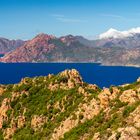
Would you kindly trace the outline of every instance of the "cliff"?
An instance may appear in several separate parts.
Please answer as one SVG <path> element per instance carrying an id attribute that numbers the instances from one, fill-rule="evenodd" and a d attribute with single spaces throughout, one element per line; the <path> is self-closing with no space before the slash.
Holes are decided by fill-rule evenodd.
<path id="1" fill-rule="evenodd" d="M 56 75 L 49 75 L 45 77 L 26 78 L 22 79 L 20 83 L 11 85 L 0 85 L 0 139 L 11 139 L 18 140 L 29 139 L 38 140 L 42 139 L 53 140 L 90 140 L 88 139 L 95 140 L 140 140 L 140 81 L 139 79 L 134 83 L 128 85 L 124 85 L 120 86 L 101 89 L 96 85 L 89 84 L 84 82 L 78 71 L 74 70 L 66 70 Z"/>

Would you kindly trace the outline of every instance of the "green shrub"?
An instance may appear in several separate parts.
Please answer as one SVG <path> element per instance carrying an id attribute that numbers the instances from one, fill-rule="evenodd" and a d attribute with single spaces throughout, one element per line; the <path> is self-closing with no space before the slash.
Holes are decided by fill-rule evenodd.
<path id="1" fill-rule="evenodd" d="M 84 118 L 83 114 L 80 114 L 79 116 L 79 120 L 82 120 Z"/>
<path id="2" fill-rule="evenodd" d="M 135 106 L 128 106 L 124 109 L 123 113 L 123 117 L 128 117 L 130 113 L 134 111 L 135 110 Z"/>
<path id="3" fill-rule="evenodd" d="M 10 108 L 6 113 L 8 117 L 9 118 L 12 112 L 12 110 Z"/>
<path id="4" fill-rule="evenodd" d="M 10 106 L 13 108 L 14 108 L 18 101 L 19 100 L 15 100 L 11 102 Z"/>
<path id="5" fill-rule="evenodd" d="M 4 121 L 2 125 L 2 128 L 5 129 L 9 126 L 8 125 L 7 121 Z"/>
<path id="6" fill-rule="evenodd" d="M 3 134 L 1 129 L 0 131 L 0 140 L 4 140 Z"/>
<path id="7" fill-rule="evenodd" d="M 128 117 L 130 113 L 134 111 L 140 104 L 140 101 L 137 102 L 131 105 L 125 107 L 124 111 L 123 112 L 123 117 Z"/>
<path id="8" fill-rule="evenodd" d="M 116 135 L 116 140 L 119 140 L 120 136 L 121 138 L 121 133 L 119 131 Z"/>

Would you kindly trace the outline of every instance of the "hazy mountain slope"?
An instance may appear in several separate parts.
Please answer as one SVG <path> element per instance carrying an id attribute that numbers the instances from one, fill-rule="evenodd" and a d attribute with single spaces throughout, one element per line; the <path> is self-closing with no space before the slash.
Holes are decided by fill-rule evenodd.
<path id="1" fill-rule="evenodd" d="M 97 42 L 93 40 L 89 40 L 81 36 L 75 36 L 76 40 L 78 41 L 82 44 L 86 46 L 92 47 L 96 47 L 96 46 L 95 42 Z"/>
<path id="2" fill-rule="evenodd" d="M 16 140 L 29 139 L 38 140 L 42 139 L 53 140 L 57 140 L 61 139 L 68 140 L 87 140 L 91 139 L 95 140 L 99 139 L 100 140 L 120 140 L 124 139 L 139 140 L 140 138 L 139 134 L 140 132 L 140 113 L 140 84 L 139 80 L 133 84 L 116 87 L 112 87 L 109 89 L 104 89 L 102 90 L 95 85 L 88 84 L 83 82 L 81 77 L 76 70 L 67 70 L 57 75 L 49 75 L 45 77 L 25 78 L 18 84 L 12 85 L 1 85 L 0 88 L 0 139 L 12 139 Z"/>
<path id="3" fill-rule="evenodd" d="M 9 40 L 4 38 L 0 38 L 0 54 L 4 54 L 13 50 L 17 48 L 18 47 L 22 46 L 24 43 L 24 41 L 20 40 Z"/>

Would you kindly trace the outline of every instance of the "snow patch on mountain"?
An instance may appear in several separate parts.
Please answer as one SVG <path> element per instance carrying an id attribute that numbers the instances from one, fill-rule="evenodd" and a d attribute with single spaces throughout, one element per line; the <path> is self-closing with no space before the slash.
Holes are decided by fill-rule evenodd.
<path id="1" fill-rule="evenodd" d="M 112 28 L 108 30 L 108 31 L 104 33 L 99 35 L 99 39 L 104 39 L 113 38 L 117 38 L 115 39 L 120 38 L 122 38 L 131 37 L 137 34 L 140 34 L 140 27 L 136 28 L 133 28 L 127 31 L 119 31 L 115 29 Z"/>

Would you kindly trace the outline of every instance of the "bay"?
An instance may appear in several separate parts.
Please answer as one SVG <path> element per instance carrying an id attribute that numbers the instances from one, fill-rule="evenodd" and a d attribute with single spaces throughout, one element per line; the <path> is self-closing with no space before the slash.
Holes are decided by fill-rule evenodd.
<path id="1" fill-rule="evenodd" d="M 77 69 L 80 73 L 83 78 L 84 81 L 88 83 L 95 84 L 102 88 L 103 87 L 109 87 L 112 85 L 120 85 L 134 82 L 140 75 L 140 68 L 131 67 L 113 66 L 101 66 L 100 64 L 88 63 L 16 63 L 14 64 L 0 63 L 0 84 L 12 84 L 20 82 L 21 79 L 25 77 L 45 76 L 46 76 L 49 74 L 56 74 L 66 69 Z"/>

